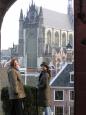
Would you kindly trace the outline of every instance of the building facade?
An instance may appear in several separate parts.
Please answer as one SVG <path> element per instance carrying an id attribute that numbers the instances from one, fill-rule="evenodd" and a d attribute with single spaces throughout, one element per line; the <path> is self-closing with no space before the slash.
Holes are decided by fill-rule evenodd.
<path id="1" fill-rule="evenodd" d="M 52 110 L 54 113 L 54 115 L 74 115 L 74 69 L 73 65 L 74 66 L 72 62 L 72 64 L 68 64 L 68 62 L 59 72 L 56 76 L 56 77 L 52 79 L 50 84 L 51 86 L 51 98 L 52 106 L 51 104 Z"/>

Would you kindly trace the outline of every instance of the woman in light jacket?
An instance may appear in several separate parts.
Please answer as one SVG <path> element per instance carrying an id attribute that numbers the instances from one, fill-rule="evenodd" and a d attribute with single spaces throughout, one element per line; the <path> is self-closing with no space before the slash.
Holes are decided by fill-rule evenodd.
<path id="1" fill-rule="evenodd" d="M 9 93 L 9 99 L 11 100 L 12 104 L 11 111 L 11 115 L 24 115 L 23 110 L 24 107 L 23 102 L 24 97 L 25 99 L 25 94 L 23 84 L 21 81 L 21 77 L 20 79 L 21 75 L 18 69 L 19 69 L 19 64 L 17 60 L 16 59 L 12 59 L 10 63 L 10 68 L 8 70 L 8 74 L 9 88 L 8 87 Z"/>
<path id="2" fill-rule="evenodd" d="M 51 76 L 50 71 L 48 66 L 44 61 L 41 65 L 41 72 L 39 77 L 38 88 L 38 95 L 36 96 L 38 96 L 37 100 L 38 102 L 38 106 L 43 108 L 45 110 L 43 110 L 45 114 L 46 115 L 51 115 L 51 107 L 50 109 L 51 103 L 51 95 L 50 86 L 49 85 Z"/>

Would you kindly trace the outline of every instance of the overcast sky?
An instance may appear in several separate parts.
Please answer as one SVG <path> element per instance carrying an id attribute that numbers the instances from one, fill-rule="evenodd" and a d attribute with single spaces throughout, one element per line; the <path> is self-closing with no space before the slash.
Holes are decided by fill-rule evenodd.
<path id="1" fill-rule="evenodd" d="M 19 22 L 20 10 L 22 7 L 24 15 L 26 15 L 27 11 L 29 8 L 29 4 L 33 3 L 32 2 L 32 0 L 17 0 L 11 7 L 7 12 L 3 20 L 1 31 L 1 49 L 9 49 L 7 48 L 12 47 L 13 43 L 16 44 L 18 44 L 19 30 Z M 34 2 L 36 6 L 43 6 L 41 7 L 45 8 L 59 12 L 63 13 L 67 13 L 68 0 L 33 0 L 33 2 Z"/>

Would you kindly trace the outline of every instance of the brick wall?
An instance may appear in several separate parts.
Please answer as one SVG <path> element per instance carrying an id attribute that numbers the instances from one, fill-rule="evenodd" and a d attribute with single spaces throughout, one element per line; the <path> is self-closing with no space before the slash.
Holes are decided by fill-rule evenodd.
<path id="1" fill-rule="evenodd" d="M 69 91 L 71 90 L 75 90 L 72 88 L 62 88 L 56 87 L 58 88 L 51 88 L 51 95 L 52 105 L 52 109 L 55 113 L 55 108 L 53 107 L 58 106 L 63 106 L 64 107 L 64 111 L 63 109 L 64 112 L 64 115 L 69 115 L 69 108 L 70 104 L 72 106 L 74 106 L 74 101 L 71 102 L 69 99 Z M 55 101 L 54 98 L 54 91 L 64 91 L 64 100 L 62 101 Z"/>

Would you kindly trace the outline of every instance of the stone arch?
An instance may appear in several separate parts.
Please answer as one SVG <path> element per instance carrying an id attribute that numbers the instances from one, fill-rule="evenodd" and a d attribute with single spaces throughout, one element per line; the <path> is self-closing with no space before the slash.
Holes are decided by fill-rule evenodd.
<path id="1" fill-rule="evenodd" d="M 5 14 L 8 10 L 17 0 L 0 0 L 0 31 L 1 29 L 1 25 Z"/>
<path id="2" fill-rule="evenodd" d="M 3 19 L 5 15 L 5 14 L 8 10 L 17 0 L 0 0 L 0 62 L 1 60 L 1 27 L 3 20 Z"/>
<path id="3" fill-rule="evenodd" d="M 5 14 L 8 10 L 14 3 L 16 0 L 0 0 L 0 62 L 1 62 L 1 26 L 2 26 L 3 18 L 4 18 Z M 1 90 L 3 87 L 6 87 L 8 85 L 8 80 L 7 80 L 7 70 L 2 68 L 0 68 L 0 94 L 1 94 Z M 2 109 L 2 102 L 1 102 L 1 99 L 0 99 L 0 115 L 3 115 L 4 114 Z M 4 79 L 3 78 L 4 78 Z M 1 98 L 1 97 L 0 98 Z"/>

